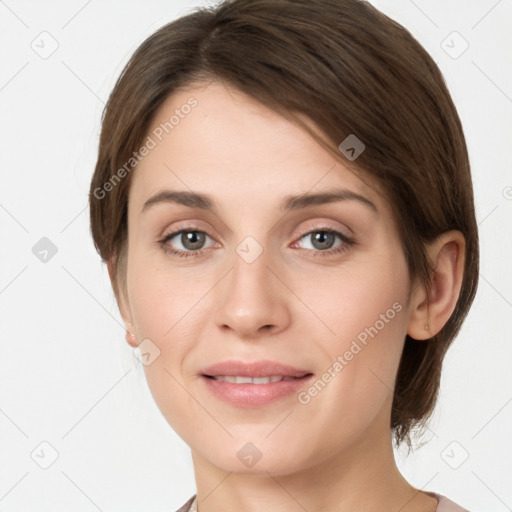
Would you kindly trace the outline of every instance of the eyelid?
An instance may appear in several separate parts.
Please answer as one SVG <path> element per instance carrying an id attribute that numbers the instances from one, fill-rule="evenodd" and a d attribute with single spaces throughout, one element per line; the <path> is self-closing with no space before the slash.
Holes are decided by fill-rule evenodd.
<path id="1" fill-rule="evenodd" d="M 335 232 L 341 235 L 342 238 L 353 241 L 350 236 L 343 231 L 343 228 L 337 227 L 333 227 L 326 224 L 326 221 L 318 221 L 315 223 L 310 224 L 305 227 L 299 229 L 299 238 L 301 238 L 305 235 L 311 234 L 313 232 L 322 231 Z M 355 233 L 347 225 L 346 227 L 351 233 Z"/>
<path id="2" fill-rule="evenodd" d="M 349 235 L 343 232 L 343 229 L 338 227 L 332 227 L 325 224 L 326 221 L 317 221 L 311 223 L 304 227 L 299 229 L 298 237 L 302 237 L 315 231 L 329 231 L 338 232 L 347 239 L 350 239 Z M 174 236 L 178 234 L 182 231 L 198 231 L 203 233 L 213 239 L 207 230 L 196 224 L 191 224 L 184 221 L 183 225 L 179 224 L 166 234 L 167 229 L 164 229 L 162 233 L 158 238 L 161 239 L 165 239 L 172 235 Z M 346 226 L 347 229 L 352 233 L 354 232 L 350 227 Z"/>
<path id="3" fill-rule="evenodd" d="M 170 227 L 167 223 L 165 228 L 160 230 L 157 236 L 160 239 L 165 237 L 169 234 L 175 233 L 182 230 L 191 230 L 200 231 L 208 233 L 208 230 L 201 226 L 204 223 L 198 219 L 186 219 L 188 220 L 176 221 Z"/>

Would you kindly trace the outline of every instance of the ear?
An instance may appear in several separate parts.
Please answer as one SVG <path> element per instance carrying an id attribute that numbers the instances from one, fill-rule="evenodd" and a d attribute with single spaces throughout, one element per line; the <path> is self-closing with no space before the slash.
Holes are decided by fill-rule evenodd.
<path id="1" fill-rule="evenodd" d="M 107 261 L 107 266 L 110 279 L 113 289 L 117 290 L 116 299 L 122 318 L 126 326 L 125 338 L 128 344 L 134 348 L 138 346 L 137 339 L 133 324 L 131 310 L 129 306 L 128 299 L 123 292 L 123 288 L 118 281 L 117 276 L 116 261 L 115 257 L 113 257 Z"/>
<path id="2" fill-rule="evenodd" d="M 464 272 L 465 254 L 465 239 L 461 232 L 456 230 L 452 230 L 444 233 L 435 240 L 427 249 L 432 267 L 430 286 L 427 290 L 421 283 L 414 291 L 411 300 L 411 310 L 407 333 L 412 338 L 418 340 L 429 339 L 438 333 L 447 322 L 455 308 L 460 292 Z"/>

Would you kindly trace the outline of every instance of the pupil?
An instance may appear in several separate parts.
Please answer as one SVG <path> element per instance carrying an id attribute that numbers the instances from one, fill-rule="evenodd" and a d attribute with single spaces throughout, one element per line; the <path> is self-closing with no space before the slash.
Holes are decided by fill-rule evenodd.
<path id="1" fill-rule="evenodd" d="M 204 234 L 200 233 L 196 231 L 186 232 L 182 233 L 182 242 L 183 246 L 190 250 L 199 249 L 204 241 Z"/>
<path id="2" fill-rule="evenodd" d="M 316 248 L 321 249 L 331 248 L 330 247 L 334 239 L 334 235 L 333 233 L 325 232 L 318 232 L 314 235 L 313 240 L 313 244 Z M 319 247 L 317 247 L 317 243 L 319 243 Z M 326 245 L 326 239 L 328 243 Z"/>

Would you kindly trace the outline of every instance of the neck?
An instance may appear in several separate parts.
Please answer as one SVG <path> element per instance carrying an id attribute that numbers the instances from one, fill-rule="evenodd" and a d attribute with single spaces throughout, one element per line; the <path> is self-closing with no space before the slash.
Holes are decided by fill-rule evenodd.
<path id="1" fill-rule="evenodd" d="M 270 467 L 247 475 L 225 471 L 213 465 L 193 450 L 192 454 L 197 488 L 198 512 L 212 512 L 221 510 L 225 512 L 254 512 L 264 510 L 271 512 L 352 512 L 356 510 L 374 510 L 394 512 L 436 512 L 437 500 L 413 487 L 403 478 L 396 465 L 390 435 L 377 438 L 368 432 L 356 443 L 339 453 L 331 454 L 319 454 L 319 462 L 309 465 L 305 464 L 297 471 L 291 474 L 275 474 Z"/>

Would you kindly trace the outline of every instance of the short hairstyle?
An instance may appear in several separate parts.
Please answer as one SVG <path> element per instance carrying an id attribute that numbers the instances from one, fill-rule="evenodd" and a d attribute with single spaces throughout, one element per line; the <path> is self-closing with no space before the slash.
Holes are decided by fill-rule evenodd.
<path id="1" fill-rule="evenodd" d="M 363 0 L 225 0 L 213 7 L 197 8 L 192 12 L 162 27 L 143 42 L 126 65 L 109 98 L 103 114 L 98 157 L 89 193 L 91 229 L 95 246 L 103 260 L 112 262 L 114 270 L 113 289 L 119 303 L 119 282 L 123 279 L 122 262 L 126 249 L 128 196 L 132 173 L 123 173 L 123 179 L 112 182 L 143 142 L 159 107 L 172 92 L 209 80 L 221 80 L 306 129 L 327 150 L 351 170 L 379 184 L 391 206 L 412 281 L 428 288 L 433 270 L 425 246 L 447 230 L 460 230 L 465 238 L 465 266 L 461 290 L 452 315 L 439 333 L 424 342 L 406 338 L 396 378 L 390 425 L 396 445 L 406 440 L 410 450 L 412 428 L 425 425 L 437 402 L 443 358 L 467 314 L 477 291 L 479 259 L 478 235 L 468 154 L 461 122 L 441 72 L 429 54 L 406 29 Z M 352 134 L 364 143 L 366 149 L 352 162 L 337 147 Z M 303 122 L 304 115 L 320 129 L 319 133 Z"/>

